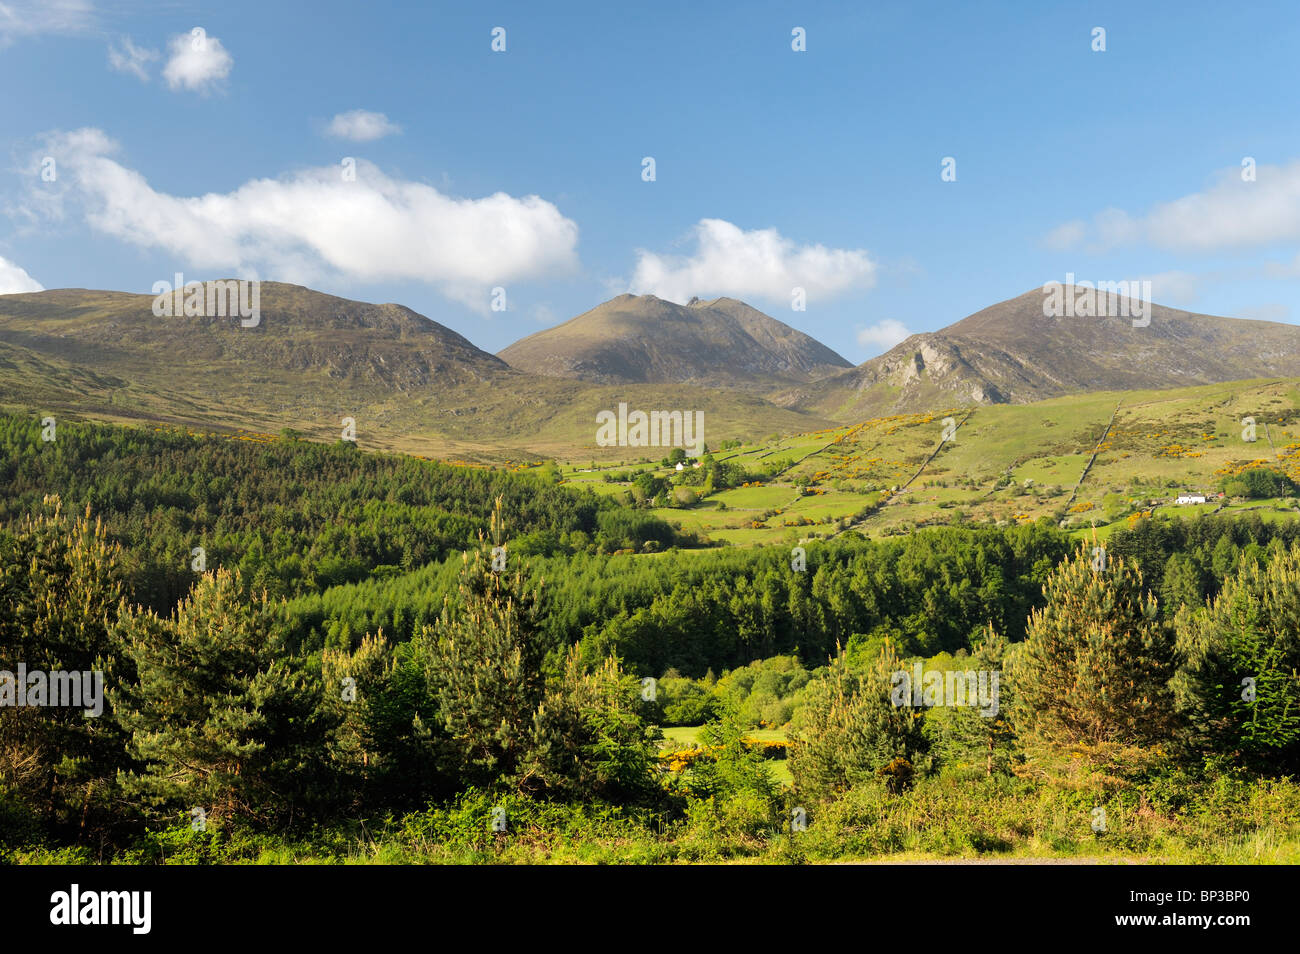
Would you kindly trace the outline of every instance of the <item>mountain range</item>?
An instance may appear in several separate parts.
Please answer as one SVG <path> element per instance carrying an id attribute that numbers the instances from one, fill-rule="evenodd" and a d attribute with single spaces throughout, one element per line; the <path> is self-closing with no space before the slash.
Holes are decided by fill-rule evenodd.
<path id="1" fill-rule="evenodd" d="M 1042 288 L 991 306 L 938 331 L 914 334 L 884 354 L 855 366 L 813 338 L 734 298 L 678 304 L 649 295 L 621 295 L 557 326 L 528 336 L 492 356 L 444 325 L 397 304 L 367 304 L 283 283 L 261 283 L 261 321 L 253 328 L 229 318 L 156 317 L 151 295 L 74 288 L 0 296 L 0 405 L 92 417 L 264 432 L 291 427 L 328 439 L 348 416 L 373 446 L 468 460 L 524 460 L 544 456 L 611 456 L 594 445 L 595 414 L 623 403 L 645 409 L 702 410 L 708 423 L 707 440 L 809 431 L 884 415 L 983 404 L 1022 404 L 1075 393 L 1132 389 L 1162 389 L 1245 379 L 1300 376 L 1300 328 L 1287 324 L 1203 315 L 1152 305 L 1149 324 L 1137 328 L 1128 317 L 1045 317 Z"/>

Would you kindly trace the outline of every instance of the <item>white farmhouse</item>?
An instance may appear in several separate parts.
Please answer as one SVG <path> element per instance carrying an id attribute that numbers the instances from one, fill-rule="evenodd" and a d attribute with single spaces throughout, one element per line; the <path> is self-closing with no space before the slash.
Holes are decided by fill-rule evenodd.
<path id="1" fill-rule="evenodd" d="M 1185 494 L 1179 496 L 1176 500 L 1176 505 L 1182 505 L 1203 504 L 1207 502 L 1206 496 L 1198 494 Z"/>

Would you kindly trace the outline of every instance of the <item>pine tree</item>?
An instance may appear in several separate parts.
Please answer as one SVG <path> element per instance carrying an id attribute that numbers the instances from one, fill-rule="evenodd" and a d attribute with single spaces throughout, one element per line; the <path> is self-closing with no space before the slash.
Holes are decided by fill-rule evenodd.
<path id="1" fill-rule="evenodd" d="M 1182 606 L 1198 607 L 1204 601 L 1204 586 L 1200 570 L 1195 561 L 1185 553 L 1176 552 L 1170 556 L 1165 565 L 1160 595 L 1167 617 L 1173 618 Z"/>
<path id="2" fill-rule="evenodd" d="M 1177 724 L 1170 681 L 1174 671 L 1174 649 L 1171 628 L 1159 619 L 1156 600 L 1144 591 L 1141 572 L 1118 556 L 1107 560 L 1104 567 L 1094 568 L 1094 559 L 1082 550 L 1073 559 L 1061 564 L 1044 584 L 1045 606 L 1031 613 L 1026 640 L 1013 672 L 1017 727 L 1030 742 L 1058 746 L 1077 744 L 1151 745 L 1169 738 Z"/>
<path id="3" fill-rule="evenodd" d="M 57 497 L 47 497 L 43 514 L 25 519 L 12 537 L 0 534 L 0 670 L 16 675 L 22 663 L 28 672 L 91 674 L 90 690 L 101 677 L 100 714 L 89 718 L 85 708 L 47 705 L 0 709 L 0 788 L 8 788 L 47 822 L 86 830 L 112 824 L 112 782 L 121 763 L 122 733 L 113 708 L 116 685 L 129 672 L 112 629 L 124 589 L 121 548 L 109 542 L 103 523 L 91 520 L 89 508 L 80 518 L 68 519 Z"/>
<path id="4" fill-rule="evenodd" d="M 456 602 L 448 598 L 437 626 L 425 628 L 421 640 L 429 661 L 430 677 L 442 724 L 460 755 L 463 774 L 469 781 L 487 785 L 508 777 L 527 787 L 528 780 L 517 776 L 531 741 L 535 717 L 546 690 L 542 667 L 545 655 L 539 624 L 539 590 L 528 586 L 524 567 L 494 570 L 486 543 L 471 554 L 465 553 Z M 501 548 L 502 522 L 500 497 L 492 521 L 493 541 Z"/>
<path id="5" fill-rule="evenodd" d="M 891 642 L 886 642 L 870 669 L 863 671 L 851 668 L 842 652 L 833 660 L 825 677 L 809 684 L 792 741 L 789 764 L 798 789 L 815 797 L 833 796 L 871 778 L 883 778 L 891 790 L 900 790 L 908 785 L 918 758 L 928 747 L 922 733 L 922 711 L 910 706 L 893 704 L 894 675 L 904 668 Z"/>
<path id="6" fill-rule="evenodd" d="M 1300 543 L 1286 551 L 1273 553 L 1266 564 L 1244 563 L 1235 575 L 1228 578 L 1217 598 L 1207 607 L 1179 616 L 1179 645 L 1186 661 L 1175 682 L 1180 705 L 1186 713 L 1194 738 L 1205 749 L 1236 756 L 1252 768 L 1287 772 L 1300 768 Z"/>
<path id="7" fill-rule="evenodd" d="M 942 706 L 926 711 L 925 726 L 927 737 L 932 739 L 932 751 L 945 763 L 975 763 L 986 776 L 1007 771 L 1013 763 L 1015 735 L 1010 723 L 1010 712 L 1013 706 L 1007 681 L 1003 678 L 1007 651 L 1011 645 L 989 625 L 970 658 L 970 671 L 986 674 L 987 685 L 992 686 L 993 673 L 997 673 L 996 711 L 985 712 L 973 701 L 967 706 Z"/>
<path id="8" fill-rule="evenodd" d="M 747 741 L 750 725 L 742 716 L 739 705 L 733 700 L 725 700 L 717 716 L 702 727 L 697 740 L 704 754 L 695 762 L 684 780 L 684 786 L 693 797 L 708 800 L 710 812 L 721 810 L 722 815 L 745 819 L 740 822 L 742 830 L 769 827 L 775 822 L 779 786 L 761 751 Z"/>
<path id="9" fill-rule="evenodd" d="M 289 821 L 319 792 L 325 748 L 333 721 L 323 701 L 319 674 L 301 670 L 289 659 L 275 605 L 265 597 L 249 598 L 236 575 L 222 569 L 203 574 L 169 620 L 146 611 L 125 614 L 119 622 L 138 676 L 121 718 L 131 733 L 130 751 L 141 767 L 121 776 L 123 790 L 159 809 L 202 809 L 214 823 L 233 816 Z"/>
<path id="10" fill-rule="evenodd" d="M 326 702 L 339 724 L 330 751 L 344 793 L 352 804 L 372 810 L 378 806 L 419 807 L 454 790 L 454 781 L 447 770 L 448 744 L 440 723 L 425 660 L 411 642 L 390 646 L 382 633 L 364 638 L 355 653 L 326 649 L 322 655 L 322 675 Z"/>
<path id="11" fill-rule="evenodd" d="M 567 655 L 563 674 L 536 712 L 533 740 L 524 774 L 537 778 L 552 792 L 582 799 L 596 798 L 623 803 L 651 800 L 662 791 L 657 784 L 658 729 L 647 725 L 643 715 L 650 707 L 641 699 L 642 685 L 623 671 L 617 659 L 609 656 L 589 672 L 583 668 L 581 654 L 575 645 Z"/>

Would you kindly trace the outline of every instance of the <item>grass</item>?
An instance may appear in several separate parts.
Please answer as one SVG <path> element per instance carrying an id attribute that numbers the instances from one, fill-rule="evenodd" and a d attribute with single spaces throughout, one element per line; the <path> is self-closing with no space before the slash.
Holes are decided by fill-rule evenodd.
<path id="1" fill-rule="evenodd" d="M 1288 780 L 1197 780 L 1172 777 L 1144 791 L 1126 790 L 1099 797 L 1106 808 L 1106 830 L 1100 834 L 1091 828 L 1096 795 L 1008 776 L 982 777 L 947 773 L 923 778 L 910 791 L 892 796 L 876 783 L 863 783 L 829 803 L 806 802 L 808 830 L 791 834 L 782 822 L 788 816 L 784 802 L 766 806 L 742 800 L 695 801 L 681 814 L 610 805 L 545 802 L 518 795 L 469 791 L 442 805 L 369 824 L 349 823 L 296 836 L 211 829 L 197 836 L 185 824 L 147 836 L 116 861 L 123 863 L 211 864 L 650 863 L 824 863 L 937 861 L 1182 864 L 1300 864 L 1300 789 Z M 22 864 L 83 864 L 96 862 L 89 849 L 13 848 L 5 859 Z M 497 806 L 505 808 L 509 829 L 499 835 L 486 823 Z"/>
<path id="2" fill-rule="evenodd" d="M 700 726 L 688 726 L 684 727 L 666 727 L 661 730 L 666 742 L 684 748 L 696 745 L 701 728 Z"/>
<path id="3" fill-rule="evenodd" d="M 674 727 L 665 727 L 661 729 L 666 742 L 685 747 L 693 746 L 697 743 L 702 726 L 678 726 Z M 758 741 L 787 741 L 788 737 L 783 729 L 771 728 L 754 728 L 746 733 L 746 737 Z"/>
<path id="4" fill-rule="evenodd" d="M 847 524 L 872 537 L 965 520 L 982 524 L 1010 525 L 1048 518 L 1082 537 L 1102 540 L 1143 512 L 1181 518 L 1218 510 L 1255 512 L 1267 520 L 1295 519 L 1297 512 L 1284 501 L 1213 500 L 1203 505 L 1177 506 L 1173 499 L 1185 492 L 1215 493 L 1223 476 L 1249 466 L 1273 466 L 1300 480 L 1300 419 L 1292 421 L 1296 381 L 1239 382 L 1167 391 L 1139 391 L 1080 395 L 1024 405 L 1003 405 L 893 416 L 737 447 L 717 456 L 756 465 L 771 457 L 805 458 L 765 486 L 725 490 L 688 509 L 660 509 L 657 514 L 721 543 L 740 546 L 773 545 L 840 532 Z M 1242 440 L 1240 419 L 1255 417 L 1259 439 L 1252 444 Z M 945 416 L 962 422 L 951 442 L 940 444 Z M 798 497 L 800 484 L 819 493 Z M 1113 413 L 1114 421 L 1104 443 L 1100 440 Z M 1263 421 L 1269 421 L 1270 446 L 1264 436 Z M 1096 458 L 1074 493 L 1095 451 Z M 864 520 L 854 517 L 876 507 Z M 767 510 L 780 512 L 758 521 Z"/>

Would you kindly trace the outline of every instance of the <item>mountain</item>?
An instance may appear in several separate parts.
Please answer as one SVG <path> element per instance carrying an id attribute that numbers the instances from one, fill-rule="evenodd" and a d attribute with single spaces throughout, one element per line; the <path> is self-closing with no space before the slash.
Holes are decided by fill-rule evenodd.
<path id="1" fill-rule="evenodd" d="M 625 402 L 636 409 L 703 411 L 708 440 L 823 428 L 832 423 L 829 418 L 767 403 L 758 393 L 658 383 L 603 385 L 540 376 L 515 369 L 445 326 L 400 305 L 359 303 L 294 285 L 261 282 L 259 322 L 247 328 L 236 317 L 160 317 L 153 314 L 154 295 L 70 288 L 0 296 L 0 406 L 29 412 L 120 422 L 150 422 L 214 430 L 271 433 L 291 427 L 316 440 L 338 440 L 346 416 L 354 419 L 358 442 L 368 447 L 480 462 L 520 461 L 552 456 L 605 459 L 627 455 L 627 449 L 596 445 L 596 416 Z"/>
<path id="2" fill-rule="evenodd" d="M 63 289 L 0 297 L 0 342 L 22 346 L 47 355 L 119 370 L 153 368 L 160 363 L 174 368 L 197 365 L 207 370 L 252 365 L 264 372 L 270 369 L 319 374 L 334 380 L 379 383 L 400 391 L 421 387 L 440 377 L 462 382 L 482 381 L 507 370 L 505 363 L 478 348 L 457 333 L 400 305 L 355 302 L 294 285 L 264 281 L 260 287 L 260 319 L 255 326 L 245 328 L 237 318 L 159 317 L 152 312 L 155 296 L 83 289 Z"/>
<path id="3" fill-rule="evenodd" d="M 775 386 L 807 383 L 851 367 L 848 361 L 807 335 L 735 299 L 723 298 L 680 305 L 654 296 L 624 294 L 606 302 L 558 326 L 531 335 L 498 352 L 499 357 L 515 368 L 540 375 L 603 383 L 680 383 L 768 392 Z"/>
<path id="4" fill-rule="evenodd" d="M 937 332 L 912 335 L 893 349 L 852 369 L 770 398 L 777 404 L 813 410 L 841 420 L 975 404 L 1025 403 L 1073 393 L 1135 389 L 1163 389 L 1238 380 L 1300 375 L 1300 327 L 1281 323 L 1211 316 L 1151 305 L 1147 327 L 1133 327 L 1133 317 L 1044 317 L 1044 290 L 1039 288 L 979 311 Z"/>
<path id="5" fill-rule="evenodd" d="M 1086 392 L 1167 389 L 1250 379 L 1300 377 L 1300 328 L 1291 325 L 1200 315 L 1152 305 L 1149 326 L 1134 328 L 1131 318 L 1044 317 L 1041 288 L 982 310 L 938 332 L 919 334 L 857 368 L 800 332 L 731 298 L 677 305 L 651 296 L 620 296 L 554 329 L 528 337 L 493 357 L 450 329 L 401 305 L 359 303 L 294 285 L 262 282 L 259 323 L 243 328 L 237 318 L 157 317 L 152 295 L 70 289 L 0 296 L 0 406 L 38 413 L 271 434 L 290 426 L 315 439 L 337 440 L 345 417 L 354 418 L 358 440 L 368 446 L 471 461 L 518 461 L 549 457 L 603 460 L 655 455 L 596 445 L 596 416 L 626 403 L 632 409 L 704 412 L 706 440 L 715 448 L 722 439 L 819 431 L 834 423 L 966 405 L 1019 404 Z"/>

